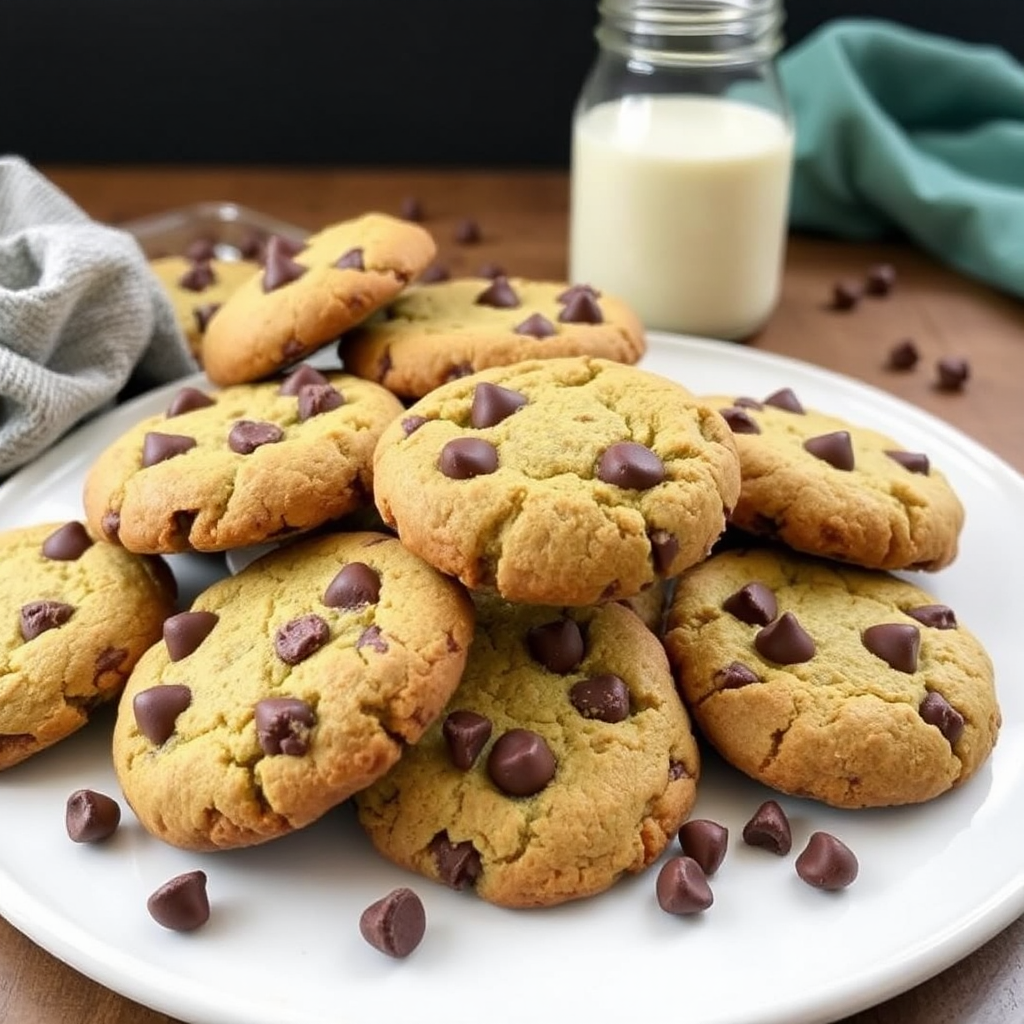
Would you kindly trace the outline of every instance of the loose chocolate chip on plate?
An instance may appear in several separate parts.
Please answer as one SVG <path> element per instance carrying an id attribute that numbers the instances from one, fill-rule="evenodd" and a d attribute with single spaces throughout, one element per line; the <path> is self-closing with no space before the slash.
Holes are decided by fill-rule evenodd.
<path id="1" fill-rule="evenodd" d="M 534 313 L 513 328 L 514 333 L 525 336 L 529 336 L 539 340 L 557 334 L 557 329 L 553 323 L 540 313 Z"/>
<path id="2" fill-rule="evenodd" d="M 574 619 L 566 617 L 531 628 L 527 635 L 527 646 L 531 656 L 550 671 L 560 674 L 565 674 L 575 669 L 583 659 L 585 651 L 584 639 L 578 624 Z"/>
<path id="3" fill-rule="evenodd" d="M 362 562 L 350 562 L 339 571 L 328 585 L 323 596 L 323 605 L 350 610 L 378 602 L 380 590 L 380 576 L 374 569 Z"/>
<path id="4" fill-rule="evenodd" d="M 734 434 L 757 434 L 761 433 L 760 427 L 750 414 L 743 408 L 734 406 L 725 408 L 719 411 Z"/>
<path id="5" fill-rule="evenodd" d="M 182 455 L 196 447 L 197 443 L 195 437 L 157 432 L 147 432 L 144 437 L 142 455 L 142 467 L 150 467 L 167 460 Z"/>
<path id="6" fill-rule="evenodd" d="M 453 237 L 455 242 L 459 244 L 475 244 L 480 242 L 482 238 L 482 233 L 479 225 L 477 221 L 471 218 L 463 218 L 457 223 Z"/>
<path id="7" fill-rule="evenodd" d="M 682 825 L 678 834 L 678 841 L 683 854 L 695 860 L 707 877 L 713 875 L 721 865 L 727 852 L 729 830 L 717 822 L 706 819 L 692 819 Z"/>
<path id="8" fill-rule="evenodd" d="M 308 384 L 301 388 L 298 395 L 298 413 L 301 422 L 333 410 L 342 406 L 345 402 L 343 395 L 330 384 Z"/>
<path id="9" fill-rule="evenodd" d="M 193 263 L 187 271 L 178 279 L 178 285 L 187 290 L 199 293 L 218 281 L 216 275 L 208 261 L 199 261 Z"/>
<path id="10" fill-rule="evenodd" d="M 602 481 L 625 489 L 640 490 L 651 488 L 665 480 L 665 465 L 655 452 L 643 445 L 633 442 L 616 442 L 603 451 L 597 463 L 597 476 Z"/>
<path id="11" fill-rule="evenodd" d="M 656 571 L 662 575 L 667 575 L 671 570 L 674 562 L 679 552 L 679 544 L 678 539 L 675 535 L 664 529 L 656 529 L 651 531 L 648 537 L 651 547 L 652 557 Z"/>
<path id="12" fill-rule="evenodd" d="M 172 662 L 180 661 L 195 651 L 211 632 L 219 620 L 219 616 L 214 612 L 203 610 L 181 612 L 164 620 L 162 634 L 168 654 Z"/>
<path id="13" fill-rule="evenodd" d="M 844 279 L 839 281 L 833 286 L 831 308 L 838 311 L 849 311 L 856 307 L 862 297 L 863 289 L 860 282 L 850 279 Z"/>
<path id="14" fill-rule="evenodd" d="M 210 907 L 207 890 L 207 877 L 204 871 L 198 870 L 175 876 L 152 893 L 147 902 L 147 907 L 154 920 L 166 928 L 177 931 L 191 931 L 206 923 L 210 915 Z"/>
<path id="15" fill-rule="evenodd" d="M 749 845 L 766 849 L 780 856 L 784 856 L 790 852 L 792 844 L 790 824 L 782 807 L 774 799 L 763 802 L 745 825 L 742 834 L 744 841 Z"/>
<path id="16" fill-rule="evenodd" d="M 892 668 L 903 673 L 912 674 L 917 671 L 920 642 L 920 631 L 917 626 L 901 623 L 882 623 L 865 628 L 862 634 L 862 641 L 866 649 L 884 661 Z"/>
<path id="17" fill-rule="evenodd" d="M 959 358 L 943 358 L 937 362 L 937 386 L 940 390 L 952 392 L 962 390 L 970 375 L 970 367 L 966 360 Z"/>
<path id="18" fill-rule="evenodd" d="M 923 453 L 912 452 L 897 450 L 887 450 L 885 454 L 911 472 L 929 476 L 930 464 L 928 456 Z"/>
<path id="19" fill-rule="evenodd" d="M 456 709 L 447 714 L 442 723 L 442 735 L 445 740 L 452 763 L 458 768 L 465 770 L 471 768 L 491 736 L 492 724 L 487 717 L 469 710 Z"/>
<path id="20" fill-rule="evenodd" d="M 297 250 L 289 251 L 292 247 L 279 236 L 271 236 L 266 247 L 262 284 L 263 292 L 268 293 L 295 281 L 306 273 L 308 268 L 294 261 L 293 256 Z"/>
<path id="21" fill-rule="evenodd" d="M 496 472 L 498 465 L 498 456 L 496 446 L 481 438 L 463 437 L 448 441 L 441 450 L 439 461 L 439 469 L 446 476 L 452 479 L 467 479 Z"/>
<path id="22" fill-rule="evenodd" d="M 926 723 L 936 726 L 951 745 L 955 744 L 962 736 L 965 726 L 965 721 L 962 715 L 940 694 L 936 691 L 930 691 L 922 701 L 919 707 L 919 714 Z"/>
<path id="23" fill-rule="evenodd" d="M 896 279 L 896 272 L 894 267 L 886 262 L 871 266 L 868 270 L 865 280 L 865 290 L 867 294 L 879 297 L 889 295 L 894 287 Z"/>
<path id="24" fill-rule="evenodd" d="M 329 385 L 328 378 L 309 364 L 304 363 L 286 376 L 283 380 L 278 390 L 278 394 L 281 395 L 297 397 L 303 388 L 310 385 Z"/>
<path id="25" fill-rule="evenodd" d="M 435 263 L 427 267 L 419 276 L 417 280 L 419 284 L 424 284 L 437 283 L 449 280 L 451 276 L 449 269 L 444 265 Z"/>
<path id="26" fill-rule="evenodd" d="M 228 436 L 228 447 L 237 454 L 248 455 L 263 445 L 277 443 L 283 440 L 284 432 L 280 426 L 269 422 L 248 420 L 238 420 L 232 427 Z"/>
<path id="27" fill-rule="evenodd" d="M 425 212 L 424 207 L 421 201 L 418 197 L 409 195 L 403 198 L 400 205 L 400 209 L 399 213 L 401 218 L 413 222 L 422 222 L 425 218 Z"/>
<path id="28" fill-rule="evenodd" d="M 785 387 L 777 390 L 765 398 L 762 404 L 797 414 L 804 414 L 805 410 L 792 388 Z"/>
<path id="29" fill-rule="evenodd" d="M 940 629 L 957 629 L 957 621 L 954 611 L 948 606 L 941 604 L 931 604 L 905 609 L 905 613 L 928 627 Z"/>
<path id="30" fill-rule="evenodd" d="M 753 581 L 726 598 L 722 606 L 724 610 L 746 624 L 767 626 L 777 616 L 777 602 L 773 591 L 761 582 Z"/>
<path id="31" fill-rule="evenodd" d="M 308 751 L 310 732 L 317 720 L 310 705 L 304 700 L 289 697 L 265 698 L 257 703 L 254 710 L 254 719 L 259 745 L 265 754 L 274 755 L 302 756 Z"/>
<path id="32" fill-rule="evenodd" d="M 845 471 L 852 471 L 855 463 L 851 434 L 847 431 L 840 430 L 809 438 L 804 441 L 803 447 L 811 454 L 838 470 Z"/>
<path id="33" fill-rule="evenodd" d="M 57 529 L 44 540 L 41 549 L 42 555 L 49 559 L 59 561 L 75 561 L 87 550 L 92 546 L 94 542 L 80 521 L 70 521 Z"/>
<path id="34" fill-rule="evenodd" d="M 556 759 L 544 738 L 532 730 L 516 728 L 504 733 L 494 742 L 487 760 L 488 775 L 500 790 L 511 796 L 530 796 L 545 788 L 554 776 L 556 769 Z"/>
<path id="35" fill-rule="evenodd" d="M 474 304 L 502 309 L 509 308 L 517 308 L 520 304 L 520 299 L 505 276 L 497 276 L 490 285 L 477 295 Z"/>
<path id="36" fill-rule="evenodd" d="M 737 661 L 732 662 L 716 672 L 714 678 L 720 689 L 733 689 L 760 682 L 759 677 L 748 667 Z"/>
<path id="37" fill-rule="evenodd" d="M 475 883 L 481 872 L 481 857 L 470 841 L 451 842 L 446 831 L 442 831 L 431 840 L 429 848 L 434 860 L 441 881 L 453 889 L 460 890 Z"/>
<path id="38" fill-rule="evenodd" d="M 607 673 L 581 680 L 574 684 L 569 691 L 570 701 L 574 707 L 584 718 L 595 719 L 609 723 L 617 723 L 627 719 L 630 711 L 630 694 L 628 686 L 619 676 Z"/>
<path id="39" fill-rule="evenodd" d="M 813 659 L 816 649 L 814 641 L 803 628 L 793 613 L 787 611 L 774 621 L 760 630 L 754 638 L 754 646 L 761 655 L 770 660 L 783 665 L 802 663 Z"/>
<path id="40" fill-rule="evenodd" d="M 703 912 L 713 904 L 713 894 L 703 870 L 696 860 L 687 856 L 675 856 L 666 861 L 660 870 L 656 882 L 656 895 L 660 908 L 668 913 L 678 915 L 688 915 Z"/>
<path id="41" fill-rule="evenodd" d="M 527 404 L 527 398 L 522 393 L 487 382 L 481 382 L 474 390 L 470 414 L 470 422 L 473 427 L 480 429 L 496 425 Z"/>
<path id="42" fill-rule="evenodd" d="M 24 604 L 20 610 L 20 631 L 23 639 L 27 642 L 46 632 L 66 623 L 73 616 L 75 609 L 73 605 L 53 600 L 41 600 Z"/>
<path id="43" fill-rule="evenodd" d="M 897 342 L 890 350 L 887 364 L 891 369 L 903 371 L 912 369 L 918 362 L 920 357 L 918 349 L 914 341 L 908 338 Z"/>
<path id="44" fill-rule="evenodd" d="M 347 251 L 338 258 L 334 263 L 334 267 L 338 269 L 352 269 L 360 271 L 365 271 L 364 256 L 364 249 L 357 247 Z"/>
<path id="45" fill-rule="evenodd" d="M 199 389 L 192 387 L 183 387 L 175 395 L 166 411 L 166 417 L 170 418 L 203 408 L 215 405 L 215 400 Z"/>
<path id="46" fill-rule="evenodd" d="M 362 912 L 359 923 L 360 932 L 367 942 L 382 953 L 395 958 L 407 958 L 420 943 L 425 933 L 426 923 L 425 909 L 419 896 L 410 888 L 400 886 L 373 903 Z"/>
<path id="47" fill-rule="evenodd" d="M 109 796 L 89 789 L 78 789 L 67 798 L 65 814 L 65 823 L 67 834 L 72 841 L 80 843 L 94 843 L 109 838 L 116 830 L 121 820 L 121 810 L 119 804 Z"/>
<path id="48" fill-rule="evenodd" d="M 309 657 L 327 643 L 330 637 L 330 628 L 324 619 L 313 612 L 296 618 L 279 627 L 275 635 L 274 646 L 278 657 L 287 664 L 296 665 Z"/>
<path id="49" fill-rule="evenodd" d="M 603 322 L 603 316 L 600 306 L 593 296 L 587 291 L 580 290 L 576 292 L 566 301 L 558 318 L 559 322 L 570 323 L 599 324 Z"/>
<path id="50" fill-rule="evenodd" d="M 839 839 L 827 832 L 817 831 L 811 835 L 805 848 L 797 857 L 795 863 L 796 872 L 801 879 L 811 886 L 828 891 L 837 891 L 847 887 L 856 879 L 859 869 L 858 860 L 851 850 Z"/>
<path id="51" fill-rule="evenodd" d="M 162 744 L 174 733 L 177 717 L 191 705 L 192 696 L 190 687 L 180 684 L 168 684 L 151 687 L 136 694 L 133 700 L 133 712 L 137 726 L 140 732 L 156 745 Z"/>

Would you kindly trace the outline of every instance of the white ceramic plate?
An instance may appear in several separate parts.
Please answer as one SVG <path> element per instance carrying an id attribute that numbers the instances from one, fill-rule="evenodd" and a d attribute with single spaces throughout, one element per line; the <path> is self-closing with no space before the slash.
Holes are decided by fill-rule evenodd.
<path id="1" fill-rule="evenodd" d="M 695 814 L 727 824 L 732 838 L 726 861 L 712 881 L 716 904 L 700 917 L 678 919 L 659 910 L 653 893 L 657 867 L 594 899 L 545 911 L 506 911 L 402 872 L 376 856 L 345 806 L 306 831 L 256 849 L 200 856 L 168 848 L 145 834 L 128 811 L 112 842 L 90 848 L 69 842 L 63 824 L 65 798 L 79 786 L 117 793 L 107 754 L 110 714 L 77 736 L 0 776 L 0 912 L 43 947 L 107 986 L 175 1017 L 206 1024 L 514 1024 L 529 1019 L 616 1024 L 675 1015 L 700 1024 L 794 1024 L 835 1019 L 910 987 L 967 954 L 1024 911 L 1024 854 L 1010 835 L 1024 815 L 1024 689 L 1015 685 L 1024 650 L 1019 597 L 1024 571 L 1024 546 L 1014 542 L 1024 501 L 1024 480 L 992 454 L 931 416 L 877 390 L 810 366 L 728 344 L 655 336 L 643 365 L 700 391 L 763 395 L 788 384 L 806 403 L 889 433 L 909 449 L 925 451 L 950 477 L 969 510 L 960 558 L 952 568 L 919 581 L 979 635 L 994 657 L 1006 725 L 985 770 L 962 789 L 919 808 L 843 813 L 808 802 L 782 798 L 794 826 L 794 851 L 784 859 L 744 845 L 739 838 L 745 820 L 770 793 L 719 763 L 707 763 Z M 158 390 L 85 426 L 0 488 L 0 527 L 79 516 L 82 476 L 97 451 L 142 415 L 162 410 L 176 387 Z M 427 937 L 410 958 L 395 962 L 366 945 L 358 931 L 359 914 L 373 900 L 404 883 L 422 895 L 428 915 Z M 174 874 L 197 868 L 207 871 L 213 912 L 209 925 L 192 934 L 169 933 L 155 924 L 145 909 L 147 895 Z M 861 875 L 849 890 L 831 895 L 812 889 L 796 877 L 793 860 L 814 829 L 832 831 L 860 857 Z M 172 558 L 189 594 L 224 569 L 223 559 Z"/>

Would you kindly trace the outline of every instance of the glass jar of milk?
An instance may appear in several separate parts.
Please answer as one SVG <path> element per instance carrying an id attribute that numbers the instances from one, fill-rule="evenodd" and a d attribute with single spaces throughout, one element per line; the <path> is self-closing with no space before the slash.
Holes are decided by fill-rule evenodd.
<path id="1" fill-rule="evenodd" d="M 732 340 L 747 339 L 766 323 L 777 301 L 785 246 L 793 144 L 792 121 L 773 61 L 780 44 L 781 0 L 600 0 L 597 59 L 583 87 L 574 116 L 571 174 L 570 279 L 608 291 L 632 304 L 647 328 Z"/>

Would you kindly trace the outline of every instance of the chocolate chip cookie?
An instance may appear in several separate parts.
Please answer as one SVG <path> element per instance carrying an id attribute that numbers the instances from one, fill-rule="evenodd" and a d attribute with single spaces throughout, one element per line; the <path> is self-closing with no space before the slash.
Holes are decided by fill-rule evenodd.
<path id="1" fill-rule="evenodd" d="M 113 743 L 114 766 L 127 799 L 147 831 L 178 847 L 199 850 L 255 845 L 304 826 L 387 771 L 441 711 L 460 679 L 473 629 L 473 609 L 463 589 L 422 562 L 388 535 L 365 532 L 302 539 L 268 555 L 234 576 L 218 582 L 197 597 L 190 610 L 165 621 L 162 639 L 139 662 L 119 704 Z"/>
<path id="2" fill-rule="evenodd" d="M 732 428 L 740 458 L 743 485 L 730 522 L 748 532 L 775 537 L 796 550 L 875 569 L 939 569 L 954 561 L 964 520 L 964 508 L 942 472 L 932 465 L 926 453 L 905 451 L 897 441 L 875 431 L 820 412 L 806 409 L 791 390 L 783 389 L 764 399 L 716 397 L 705 399 L 719 409 Z"/>
<path id="3" fill-rule="evenodd" d="M 587 287 L 498 276 L 493 279 L 465 278 L 411 287 L 389 306 L 386 316 L 369 321 L 344 336 L 338 351 L 348 371 L 379 382 L 404 398 L 418 398 L 447 381 L 480 370 L 525 360 L 589 354 L 632 365 L 645 351 L 644 332 L 638 317 L 622 300 Z"/>
<path id="4" fill-rule="evenodd" d="M 773 549 L 722 552 L 681 576 L 669 611 L 666 645 L 683 695 L 700 729 L 728 761 L 753 778 L 784 792 L 847 808 L 908 804 L 929 800 L 971 778 L 989 757 L 1001 724 L 991 662 L 980 642 L 956 619 L 955 612 L 912 584 L 885 573 L 869 571 Z"/>
<path id="5" fill-rule="evenodd" d="M 203 342 L 203 364 L 209 378 L 218 385 L 231 385 L 259 380 L 319 349 L 388 303 L 432 261 L 436 248 L 433 237 L 420 226 L 384 214 L 372 213 L 327 227 L 299 246 L 275 236 L 268 240 L 263 271 L 241 286 L 210 320 Z"/>
<path id="6" fill-rule="evenodd" d="M 511 907 L 548 906 L 602 892 L 625 873 L 641 871 L 659 856 L 693 806 L 699 771 L 698 751 L 660 643 L 632 612 L 618 604 L 568 611 L 508 604 L 495 597 L 477 597 L 477 630 L 462 681 L 443 716 L 384 778 L 355 796 L 359 818 L 377 849 L 397 864 L 456 888 L 470 887 L 488 902 Z"/>
<path id="7" fill-rule="evenodd" d="M 94 533 L 136 552 L 216 551 L 256 544 L 308 530 L 371 502 L 373 448 L 386 425 L 402 410 L 399 401 L 383 387 L 346 374 L 322 374 L 305 364 L 282 380 L 209 391 L 184 386 L 171 401 L 165 414 L 148 417 L 130 429 L 100 454 L 88 473 L 84 490 L 85 513 Z"/>
<path id="8" fill-rule="evenodd" d="M 136 556 L 107 544 L 95 543 L 79 521 L 16 528 L 0 534 L 0 769 L 7 768 L 52 745 L 85 725 L 95 707 L 117 697 L 139 656 L 160 637 L 162 622 L 174 609 L 175 591 L 173 576 L 161 560 Z"/>
<path id="9" fill-rule="evenodd" d="M 527 603 L 581 605 L 632 597 L 658 580 L 675 575 L 707 554 L 739 492 L 738 465 L 731 432 L 719 414 L 676 383 L 638 368 L 588 357 L 532 361 L 488 370 L 447 383 L 413 405 L 384 432 L 375 453 L 375 501 L 384 521 L 421 557 L 475 589 L 493 589 L 509 600 Z"/>

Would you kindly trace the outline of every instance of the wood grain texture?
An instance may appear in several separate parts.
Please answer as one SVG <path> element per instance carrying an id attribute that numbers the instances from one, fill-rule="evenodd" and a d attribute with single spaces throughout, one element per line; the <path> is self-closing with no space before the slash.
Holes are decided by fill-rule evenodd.
<path id="1" fill-rule="evenodd" d="M 1024 472 L 1024 303 L 961 276 L 907 244 L 862 245 L 796 236 L 789 243 L 782 301 L 767 327 L 750 346 L 791 356 L 841 372 L 899 396 L 939 416 Z M 133 168 L 110 169 L 44 168 L 51 178 L 96 219 L 117 222 L 204 200 L 233 201 L 310 229 L 373 209 L 398 214 L 404 197 L 416 196 L 426 209 L 426 224 L 439 242 L 440 257 L 455 273 L 471 272 L 492 261 L 514 274 L 560 280 L 566 273 L 568 183 L 560 172 L 431 172 L 318 170 Z M 959 964 L 879 1006 L 847 1018 L 844 1024 L 1001 1024 L 1024 1019 L 1024 921 L 1018 921 Z M 0 919 L 0 1021 L 9 1024 L 173 1024 L 172 1019 L 113 994 L 48 955 Z M 831 310 L 832 287 L 839 278 L 861 276 L 876 262 L 890 262 L 897 270 L 896 286 L 888 297 L 865 299 L 850 313 Z M 963 392 L 950 394 L 935 388 L 935 363 L 944 356 L 962 356 L 970 362 L 972 376 Z M 922 357 L 915 370 L 899 374 L 885 367 L 890 347 L 903 338 L 913 338 Z M 454 239 L 456 226 L 465 216 L 477 219 L 484 235 L 477 245 L 458 245 Z M 965 865 L 965 870 L 984 870 L 983 865 Z"/>

